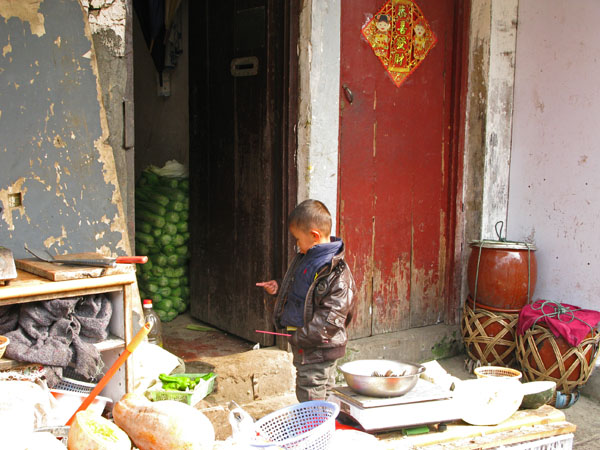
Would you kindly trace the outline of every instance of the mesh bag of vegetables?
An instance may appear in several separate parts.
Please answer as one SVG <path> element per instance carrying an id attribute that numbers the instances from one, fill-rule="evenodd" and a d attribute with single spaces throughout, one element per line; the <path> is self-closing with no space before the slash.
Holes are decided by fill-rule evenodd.
<path id="1" fill-rule="evenodd" d="M 171 321 L 189 307 L 189 284 L 188 271 L 190 254 L 188 245 L 189 241 L 188 221 L 189 207 L 189 180 L 181 164 L 170 160 L 162 169 L 152 165 L 144 169 L 136 184 L 135 196 L 136 228 L 135 238 L 136 254 L 148 255 L 148 263 L 140 265 L 137 275 L 141 298 L 149 298 L 153 300 L 153 307 L 163 321 Z"/>

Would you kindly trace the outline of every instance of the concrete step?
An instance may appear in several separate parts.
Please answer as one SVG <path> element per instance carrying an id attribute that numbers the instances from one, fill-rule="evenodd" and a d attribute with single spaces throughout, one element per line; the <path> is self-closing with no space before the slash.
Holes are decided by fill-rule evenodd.
<path id="1" fill-rule="evenodd" d="M 265 348 L 225 356 L 205 357 L 200 361 L 186 362 L 186 371 L 193 373 L 212 371 L 217 374 L 215 389 L 211 397 L 215 403 L 226 403 L 234 401 L 241 405 L 279 395 L 285 395 L 294 391 L 295 381 L 295 371 L 290 353 L 274 348 Z"/>

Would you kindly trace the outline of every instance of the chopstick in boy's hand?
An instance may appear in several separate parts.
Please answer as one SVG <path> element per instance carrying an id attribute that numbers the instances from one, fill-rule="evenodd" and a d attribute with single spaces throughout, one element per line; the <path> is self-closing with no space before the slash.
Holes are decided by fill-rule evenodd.
<path id="1" fill-rule="evenodd" d="M 276 335 L 285 336 L 290 337 L 291 335 L 292 334 L 281 333 L 268 331 L 260 330 L 255 330 L 255 332 L 260 333 Z"/>

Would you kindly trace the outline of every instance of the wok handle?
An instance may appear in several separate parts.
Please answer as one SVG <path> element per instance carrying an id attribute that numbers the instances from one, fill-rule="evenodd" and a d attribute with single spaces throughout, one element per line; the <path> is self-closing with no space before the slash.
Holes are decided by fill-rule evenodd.
<path id="1" fill-rule="evenodd" d="M 84 400 L 77 410 L 73 414 L 67 422 L 65 426 L 70 426 L 74 420 L 76 415 L 79 411 L 84 410 L 89 406 L 100 392 L 110 380 L 119 368 L 129 356 L 139 345 L 148 334 L 152 327 L 151 323 L 146 322 L 144 325 L 133 338 L 131 342 L 127 345 L 121 354 Z"/>
<path id="2" fill-rule="evenodd" d="M 121 256 L 116 258 L 115 262 L 119 264 L 145 264 L 148 260 L 148 256 Z"/>

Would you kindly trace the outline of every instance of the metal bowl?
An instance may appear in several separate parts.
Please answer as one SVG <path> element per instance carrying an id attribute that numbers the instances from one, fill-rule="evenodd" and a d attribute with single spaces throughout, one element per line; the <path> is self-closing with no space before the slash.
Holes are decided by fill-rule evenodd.
<path id="1" fill-rule="evenodd" d="M 389 360 L 358 360 L 346 363 L 339 367 L 349 387 L 357 393 L 373 397 L 395 397 L 403 395 L 408 392 L 416 385 L 419 375 L 425 371 L 425 367 L 421 365 Z M 386 374 L 390 369 L 395 375 L 404 374 L 401 376 L 374 376 L 373 373 Z"/>

